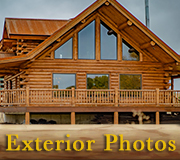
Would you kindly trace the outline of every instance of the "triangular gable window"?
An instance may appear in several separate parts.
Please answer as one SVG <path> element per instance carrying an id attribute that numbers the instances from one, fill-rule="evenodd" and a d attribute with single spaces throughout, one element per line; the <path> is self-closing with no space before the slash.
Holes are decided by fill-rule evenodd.
<path id="1" fill-rule="evenodd" d="M 122 44 L 123 47 L 122 48 L 123 60 L 134 61 L 139 61 L 139 52 L 135 49 L 129 44 L 124 40 L 123 41 L 123 46 Z"/>
<path id="2" fill-rule="evenodd" d="M 72 38 L 67 41 L 62 45 L 55 51 L 55 59 L 72 59 Z"/>

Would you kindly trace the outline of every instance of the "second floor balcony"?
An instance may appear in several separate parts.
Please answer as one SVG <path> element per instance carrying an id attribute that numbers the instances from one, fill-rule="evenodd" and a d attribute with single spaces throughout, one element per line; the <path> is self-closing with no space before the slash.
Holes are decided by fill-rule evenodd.
<path id="1" fill-rule="evenodd" d="M 25 89 L 3 90 L 0 91 L 1 99 L 0 106 L 3 107 L 13 106 L 24 107 L 32 106 L 35 107 L 42 107 L 40 106 L 47 107 L 76 107 L 96 107 L 100 106 L 117 107 L 140 106 L 145 106 L 145 107 L 149 105 L 154 106 L 165 106 L 172 107 L 170 106 L 180 107 L 180 90 L 158 90 L 160 89 L 152 90 L 131 90 L 109 89 L 73 89 L 75 88 L 69 89 L 32 89 L 28 87 Z"/>

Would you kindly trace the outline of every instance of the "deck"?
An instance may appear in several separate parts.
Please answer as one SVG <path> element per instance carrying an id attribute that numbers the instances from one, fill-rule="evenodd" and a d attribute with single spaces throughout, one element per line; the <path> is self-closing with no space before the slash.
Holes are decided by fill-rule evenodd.
<path id="1" fill-rule="evenodd" d="M 84 89 L 73 89 L 75 88 L 69 89 L 32 89 L 28 87 L 25 89 L 3 90 L 0 91 L 1 99 L 0 108 L 9 107 L 67 107 L 119 107 L 117 108 L 124 107 L 134 107 L 138 106 L 145 107 L 151 106 L 152 107 L 176 107 L 180 108 L 180 90 L 158 90 L 160 89 L 152 90 L 130 90 L 108 89 L 96 90 L 90 89 L 92 90 Z"/>

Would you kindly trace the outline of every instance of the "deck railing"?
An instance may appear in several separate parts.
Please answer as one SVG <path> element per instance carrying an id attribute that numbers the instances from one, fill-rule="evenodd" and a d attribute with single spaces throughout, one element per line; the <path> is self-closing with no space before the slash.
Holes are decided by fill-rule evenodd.
<path id="1" fill-rule="evenodd" d="M 24 89 L 15 89 L 13 90 L 1 90 L 0 92 L 1 98 L 1 102 L 0 104 L 3 105 L 19 105 L 26 104 L 26 90 Z"/>
<path id="2" fill-rule="evenodd" d="M 130 90 L 108 89 L 101 89 L 103 90 L 97 89 L 73 89 L 75 88 L 69 89 L 30 89 L 28 86 L 26 89 L 0 90 L 1 100 L 0 105 L 3 106 L 14 106 L 12 105 L 29 106 L 42 105 L 47 106 L 45 105 L 51 106 L 55 105 L 62 106 L 82 106 L 80 105 L 89 106 L 87 105 L 94 106 L 99 106 L 103 105 L 114 106 L 120 106 L 124 104 L 130 105 L 141 104 L 165 105 L 176 105 L 180 106 L 180 91 L 176 90 L 158 90 L 160 89 L 152 90 Z"/>

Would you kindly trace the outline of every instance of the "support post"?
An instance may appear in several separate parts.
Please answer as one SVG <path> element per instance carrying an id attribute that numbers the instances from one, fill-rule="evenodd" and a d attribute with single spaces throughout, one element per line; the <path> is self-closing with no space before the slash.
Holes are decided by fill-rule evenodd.
<path id="1" fill-rule="evenodd" d="M 27 112 L 25 114 L 25 124 L 28 125 L 30 124 L 30 114 L 31 113 Z"/>
<path id="2" fill-rule="evenodd" d="M 115 107 L 118 107 L 118 88 L 115 88 Z"/>
<path id="3" fill-rule="evenodd" d="M 95 39 L 96 43 L 96 50 L 95 48 L 96 52 L 96 60 L 100 60 L 101 59 L 100 54 L 101 50 L 100 49 L 101 42 L 100 44 L 100 19 L 98 16 L 96 19 L 96 34 L 95 32 L 96 36 L 95 35 L 96 39 L 95 37 L 96 41 Z"/>
<path id="4" fill-rule="evenodd" d="M 156 112 L 156 125 L 159 125 L 160 123 L 160 117 L 159 114 L 160 116 L 159 112 Z"/>
<path id="5" fill-rule="evenodd" d="M 72 91 L 72 106 L 75 106 L 75 88 L 73 86 Z"/>
<path id="6" fill-rule="evenodd" d="M 118 119 L 118 112 L 114 112 L 114 124 L 119 124 Z"/>
<path id="7" fill-rule="evenodd" d="M 175 78 L 171 77 L 171 91 L 172 89 L 171 96 L 171 103 L 174 103 L 174 98 L 173 94 L 174 86 L 174 79 Z"/>
<path id="8" fill-rule="evenodd" d="M 26 103 L 28 107 L 29 105 L 29 101 L 30 103 L 29 98 L 29 86 L 27 86 L 26 89 Z"/>
<path id="9" fill-rule="evenodd" d="M 78 33 L 75 33 L 73 39 L 73 56 L 74 60 L 77 60 L 78 58 Z"/>
<path id="10" fill-rule="evenodd" d="M 71 125 L 74 125 L 75 123 L 75 112 L 71 112 Z"/>
<path id="11" fill-rule="evenodd" d="M 159 105 L 159 97 L 160 99 L 159 92 L 159 88 L 156 88 L 156 95 L 157 101 L 156 99 L 156 104 Z"/>
<path id="12" fill-rule="evenodd" d="M 118 61 L 122 61 L 122 38 L 120 34 L 118 34 L 117 37 L 118 41 L 118 45 L 117 52 L 118 53 L 117 57 Z"/>

